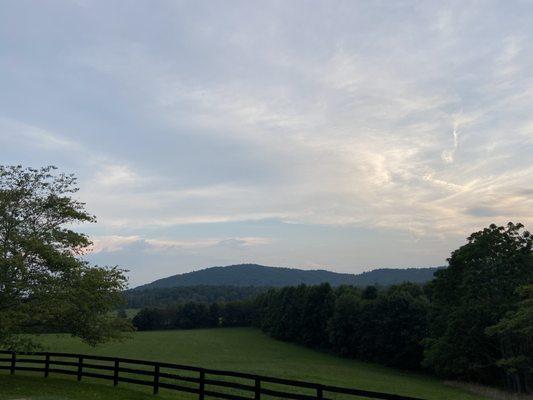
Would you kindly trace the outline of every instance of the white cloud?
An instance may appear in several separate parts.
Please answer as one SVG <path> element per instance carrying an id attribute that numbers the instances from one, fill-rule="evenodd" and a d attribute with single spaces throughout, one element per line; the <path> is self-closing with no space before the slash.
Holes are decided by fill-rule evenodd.
<path id="1" fill-rule="evenodd" d="M 142 239 L 136 235 L 130 236 L 108 235 L 110 236 L 102 236 L 90 238 L 93 244 L 90 249 L 93 253 L 108 252 L 114 252 L 122 250 L 128 246 L 138 242 Z"/>
<path id="2" fill-rule="evenodd" d="M 272 242 L 272 239 L 267 237 L 244 237 L 222 238 L 206 238 L 185 240 L 175 239 L 164 239 L 144 238 L 137 235 L 129 236 L 112 235 L 108 236 L 96 236 L 91 238 L 93 245 L 90 250 L 94 253 L 99 253 L 104 252 L 109 253 L 123 251 L 129 249 L 160 252 L 169 252 L 175 250 L 192 250 L 205 249 L 222 246 L 225 247 L 244 247 L 268 245 Z"/>
<path id="3" fill-rule="evenodd" d="M 101 185 L 105 187 L 112 187 L 134 185 L 139 183 L 140 178 L 129 166 L 125 165 L 105 165 L 96 173 L 95 180 L 95 185 Z"/>

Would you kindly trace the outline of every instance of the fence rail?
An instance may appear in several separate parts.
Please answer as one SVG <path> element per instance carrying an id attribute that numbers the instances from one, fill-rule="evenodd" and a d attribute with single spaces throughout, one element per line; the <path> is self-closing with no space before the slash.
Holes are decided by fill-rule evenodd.
<path id="1" fill-rule="evenodd" d="M 328 396 L 340 394 L 356 398 L 387 400 L 423 400 L 417 398 L 329 385 L 229 371 L 209 369 L 192 366 L 115 357 L 97 356 L 92 355 L 50 352 L 22 352 L 0 351 L 0 370 L 8 370 L 12 374 L 18 371 L 43 373 L 44 377 L 48 377 L 51 373 L 76 376 L 79 382 L 83 377 L 97 378 L 112 381 L 115 387 L 122 382 L 152 387 L 154 395 L 158 393 L 161 388 L 188 393 L 197 394 L 199 400 L 210 398 L 237 400 L 258 400 L 272 398 L 303 400 L 334 400 Z M 223 389 L 232 389 L 234 393 L 221 391 Z M 297 393 L 303 390 L 307 393 Z"/>

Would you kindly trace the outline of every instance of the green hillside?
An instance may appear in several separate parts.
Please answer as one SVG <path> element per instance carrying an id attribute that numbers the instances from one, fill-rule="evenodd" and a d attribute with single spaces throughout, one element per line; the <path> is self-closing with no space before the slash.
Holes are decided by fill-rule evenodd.
<path id="1" fill-rule="evenodd" d="M 243 264 L 223 267 L 213 267 L 160 279 L 148 284 L 140 286 L 133 290 L 204 285 L 217 286 L 247 286 L 272 287 L 293 286 L 301 284 L 314 285 L 327 282 L 333 286 L 346 285 L 364 286 L 376 284 L 383 285 L 390 285 L 409 281 L 415 283 L 423 283 L 432 279 L 434 272 L 439 268 L 378 269 L 357 275 L 353 274 L 339 273 L 323 270 L 307 270 L 265 266 L 254 264 Z"/>

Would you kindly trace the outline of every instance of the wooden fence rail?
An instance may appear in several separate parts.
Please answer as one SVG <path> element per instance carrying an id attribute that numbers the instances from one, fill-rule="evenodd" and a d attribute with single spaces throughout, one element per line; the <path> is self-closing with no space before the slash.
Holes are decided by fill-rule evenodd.
<path id="1" fill-rule="evenodd" d="M 210 398 L 237 400 L 258 400 L 272 398 L 303 400 L 334 400 L 327 395 L 338 394 L 346 395 L 353 399 L 360 398 L 386 400 L 423 400 L 418 398 L 313 383 L 238 372 L 209 369 L 192 366 L 132 359 L 79 354 L 48 352 L 22 352 L 0 351 L 0 370 L 9 370 L 12 375 L 17 371 L 38 372 L 47 377 L 52 373 L 76 376 L 78 381 L 85 377 L 104 379 L 112 381 L 115 387 L 120 382 L 124 382 L 152 387 L 154 395 L 158 393 L 161 388 L 188 393 L 197 394 L 199 400 Z M 222 389 L 230 389 L 234 392 L 219 391 Z"/>

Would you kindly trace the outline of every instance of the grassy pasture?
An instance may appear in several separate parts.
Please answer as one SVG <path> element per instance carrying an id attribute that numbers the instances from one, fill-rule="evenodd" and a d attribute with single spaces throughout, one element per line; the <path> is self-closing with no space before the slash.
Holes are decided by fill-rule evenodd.
<path id="1" fill-rule="evenodd" d="M 464 392 L 460 389 L 446 386 L 436 378 L 422 374 L 396 370 L 372 364 L 336 357 L 332 355 L 315 351 L 296 345 L 273 340 L 258 330 L 249 328 L 216 329 L 148 332 L 137 332 L 124 342 L 110 343 L 92 348 L 67 335 L 44 335 L 40 337 L 47 350 L 53 351 L 83 353 L 162 361 L 200 366 L 209 368 L 240 371 L 322 383 L 412 396 L 433 400 L 480 400 L 484 397 Z M 162 389 L 160 397 L 165 398 L 183 399 L 192 398 L 187 395 Z M 29 397 L 33 399 L 84 399 L 100 397 Z M 138 396 L 146 396 L 147 388 L 139 388 Z M 0 385 L 11 378 L 0 375 Z M 65 390 L 78 383 L 67 380 L 68 384 Z M 108 389 L 109 383 L 100 380 L 100 385 Z M 40 378 L 36 378 L 32 382 L 46 382 Z M 1 400 L 21 397 L 4 397 L 0 396 Z"/>
<path id="2" fill-rule="evenodd" d="M 115 388 L 109 385 L 104 385 L 95 383 L 77 382 L 71 379 L 70 380 L 54 378 L 50 377 L 46 379 L 42 378 L 23 376 L 18 375 L 12 376 L 2 373 L 0 376 L 0 400 L 65 400 L 69 399 L 82 400 L 106 400 L 110 399 L 119 400 L 153 400 L 153 396 L 145 392 L 123 388 Z"/>

